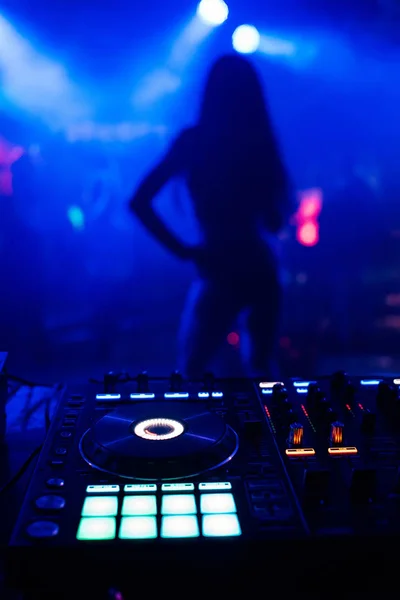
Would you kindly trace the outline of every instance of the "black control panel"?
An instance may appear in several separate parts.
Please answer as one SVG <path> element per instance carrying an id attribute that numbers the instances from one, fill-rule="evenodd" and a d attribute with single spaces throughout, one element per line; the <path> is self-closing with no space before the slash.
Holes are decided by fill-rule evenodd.
<path id="1" fill-rule="evenodd" d="M 304 555 L 311 555 L 314 541 L 339 550 L 344 558 L 354 538 L 397 535 L 400 528 L 400 416 L 399 379 L 350 378 L 342 372 L 317 381 L 293 380 L 279 382 L 256 380 L 220 380 L 208 375 L 200 382 L 188 382 L 175 372 L 170 378 L 153 380 L 144 374 L 124 382 L 107 375 L 103 384 L 91 384 L 66 394 L 57 411 L 29 487 L 10 545 L 10 571 L 28 570 L 34 556 L 56 556 L 58 551 L 73 551 L 73 560 L 98 570 L 98 561 L 107 560 L 108 573 L 132 560 L 167 564 L 171 559 L 214 567 L 222 559 L 243 564 L 250 556 L 285 561 L 303 548 L 290 567 L 294 574 Z M 35 564 L 35 577 L 40 579 L 40 565 Z"/>

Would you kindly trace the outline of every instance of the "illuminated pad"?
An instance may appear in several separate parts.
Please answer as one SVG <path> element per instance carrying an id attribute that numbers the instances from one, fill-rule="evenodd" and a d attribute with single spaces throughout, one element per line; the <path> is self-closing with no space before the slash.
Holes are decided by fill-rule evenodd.
<path id="1" fill-rule="evenodd" d="M 143 516 L 139 517 L 122 517 L 118 538 L 122 539 L 153 539 L 157 537 L 157 524 L 156 517 L 152 516 Z"/>
<path id="2" fill-rule="evenodd" d="M 312 448 L 294 448 L 290 449 L 286 449 L 285 452 L 287 456 L 292 457 L 298 457 L 311 456 L 315 455 L 315 450 Z"/>
<path id="3" fill-rule="evenodd" d="M 142 495 L 140 496 L 128 496 L 124 497 L 121 514 L 124 516 L 133 516 L 146 515 L 151 516 L 157 514 L 157 504 L 155 495 Z"/>
<path id="4" fill-rule="evenodd" d="M 328 453 L 331 455 L 346 455 L 357 454 L 358 452 L 357 448 L 355 447 L 331 447 L 329 448 L 328 449 Z"/>
<path id="5" fill-rule="evenodd" d="M 187 538 L 200 537 L 199 528 L 197 518 L 196 516 L 191 516 L 187 515 L 183 516 L 178 516 L 165 516 L 162 518 L 161 529 L 161 538 Z"/>
<path id="6" fill-rule="evenodd" d="M 217 494 L 201 494 L 200 501 L 200 511 L 202 514 L 215 513 L 231 513 L 236 512 L 236 507 L 234 499 L 232 493 L 221 494 L 215 493 Z"/>
<path id="7" fill-rule="evenodd" d="M 162 515 L 187 515 L 196 514 L 196 507 L 195 496 L 192 494 L 172 494 L 170 495 L 164 495 L 162 499 L 162 503 L 161 512 Z"/>
<path id="8" fill-rule="evenodd" d="M 237 515 L 235 514 L 209 514 L 202 517 L 202 534 L 206 537 L 219 537 L 240 536 L 242 532 Z"/>
<path id="9" fill-rule="evenodd" d="M 92 496 L 86 498 L 83 505 L 82 512 L 82 517 L 112 517 L 117 515 L 118 509 L 118 500 L 117 496 Z"/>
<path id="10" fill-rule="evenodd" d="M 86 518 L 81 518 L 76 537 L 79 540 L 110 540 L 115 538 L 116 530 L 116 519 L 111 517 Z"/>

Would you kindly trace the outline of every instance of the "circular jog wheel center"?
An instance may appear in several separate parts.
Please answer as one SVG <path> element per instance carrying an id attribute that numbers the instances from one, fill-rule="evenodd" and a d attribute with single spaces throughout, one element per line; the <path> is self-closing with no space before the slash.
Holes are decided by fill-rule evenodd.
<path id="1" fill-rule="evenodd" d="M 147 480 L 177 479 L 194 476 L 220 467 L 232 459 L 238 448 L 238 437 L 235 431 L 218 415 L 209 411 L 206 405 L 201 403 L 181 402 L 145 402 L 129 406 L 120 407 L 103 416 L 86 431 L 80 441 L 80 450 L 82 458 L 93 468 L 111 474 L 127 478 Z"/>
<path id="2" fill-rule="evenodd" d="M 154 419 L 148 419 L 140 422 L 135 425 L 133 430 L 134 434 L 143 439 L 157 441 L 172 439 L 181 435 L 184 431 L 184 425 L 180 422 L 172 419 L 164 418 L 156 418 Z"/>

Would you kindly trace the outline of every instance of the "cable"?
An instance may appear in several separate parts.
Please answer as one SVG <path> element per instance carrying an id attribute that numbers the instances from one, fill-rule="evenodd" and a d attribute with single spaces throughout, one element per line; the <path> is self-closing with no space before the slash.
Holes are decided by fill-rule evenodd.
<path id="1" fill-rule="evenodd" d="M 42 448 L 42 444 L 36 448 L 29 456 L 14 476 L 13 476 L 4 484 L 0 488 L 0 495 L 7 491 L 11 487 L 22 477 L 29 467 L 31 463 L 34 459 L 40 452 Z"/>

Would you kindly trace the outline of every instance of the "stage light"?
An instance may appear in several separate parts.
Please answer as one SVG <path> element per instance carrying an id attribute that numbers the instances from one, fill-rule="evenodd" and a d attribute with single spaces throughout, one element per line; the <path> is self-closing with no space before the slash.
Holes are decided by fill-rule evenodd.
<path id="1" fill-rule="evenodd" d="M 228 18 L 229 10 L 227 4 L 222 0 L 201 0 L 198 6 L 197 13 L 198 17 L 205 23 L 211 26 L 218 26 L 225 22 Z"/>
<path id="2" fill-rule="evenodd" d="M 260 35 L 258 31 L 254 26 L 248 25 L 240 25 L 234 32 L 232 38 L 233 48 L 238 52 L 244 54 L 250 54 L 255 52 L 259 48 L 260 42 Z"/>

